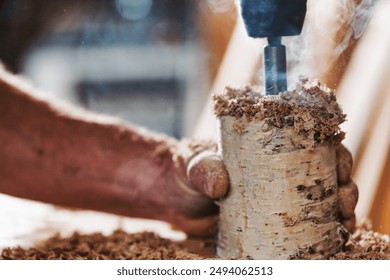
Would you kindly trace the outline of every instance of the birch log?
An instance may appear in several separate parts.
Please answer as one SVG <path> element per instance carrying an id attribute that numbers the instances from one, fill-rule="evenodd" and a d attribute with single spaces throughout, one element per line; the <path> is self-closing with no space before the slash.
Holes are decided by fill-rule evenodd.
<path id="1" fill-rule="evenodd" d="M 254 97 L 253 93 L 246 92 L 244 97 L 238 97 L 238 93 L 223 104 L 217 101 L 216 111 L 220 122 L 219 149 L 228 172 L 230 181 L 230 189 L 228 195 L 220 201 L 220 221 L 217 248 L 218 255 L 225 258 L 266 259 L 325 259 L 339 251 L 344 242 L 341 227 L 337 217 L 339 211 L 336 160 L 336 138 L 332 138 L 338 133 L 338 128 L 330 126 L 326 119 L 327 114 L 338 123 L 345 117 L 329 92 L 322 94 L 319 86 L 305 85 L 301 91 L 288 94 L 284 97 Z M 229 107 L 230 111 L 224 110 L 223 106 Z"/>

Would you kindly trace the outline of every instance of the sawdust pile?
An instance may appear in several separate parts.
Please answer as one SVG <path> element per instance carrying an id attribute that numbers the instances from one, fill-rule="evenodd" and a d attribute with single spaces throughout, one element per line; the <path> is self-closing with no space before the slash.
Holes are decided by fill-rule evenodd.
<path id="1" fill-rule="evenodd" d="M 214 250 L 215 246 L 214 242 L 202 240 L 187 240 L 183 242 L 176 242 L 162 238 L 155 234 L 146 232 L 133 234 L 129 234 L 121 230 L 117 230 L 110 235 L 106 236 L 99 233 L 84 235 L 76 233 L 69 237 L 63 238 L 57 235 L 47 240 L 33 248 L 24 249 L 19 247 L 13 248 L 7 248 L 2 251 L 0 259 L 9 260 L 126 260 L 191 260 L 212 258 L 216 258 Z M 347 243 L 343 251 L 331 257 L 331 259 L 338 260 L 390 260 L 390 239 L 388 235 L 382 235 L 371 230 L 370 227 L 365 225 L 360 227 L 351 237 Z"/>
<path id="2" fill-rule="evenodd" d="M 11 248 L 7 248 L 2 251 L 1 258 L 8 260 L 146 260 L 177 260 L 196 259 L 200 257 L 183 250 L 179 244 L 160 237 L 153 233 L 147 232 L 133 234 L 129 234 L 121 230 L 116 230 L 111 235 L 105 236 L 100 233 L 96 233 L 87 235 L 83 235 L 76 232 L 71 236 L 66 238 L 62 238 L 58 235 L 54 236 L 33 248 L 23 249 L 21 247 Z"/>
<path id="3" fill-rule="evenodd" d="M 305 77 L 301 77 L 295 90 L 286 92 L 275 96 L 264 96 L 256 87 L 248 86 L 237 89 L 227 87 L 223 94 L 214 95 L 214 111 L 217 116 L 232 116 L 238 118 L 244 118 L 249 122 L 255 120 L 266 120 L 270 127 L 274 127 L 281 128 L 285 126 L 293 126 L 295 131 L 303 134 L 314 143 L 320 143 L 325 141 L 330 138 L 337 144 L 343 140 L 345 134 L 340 129 L 339 125 L 345 121 L 346 117 L 336 100 L 335 92 L 322 85 L 316 80 L 311 81 Z"/>
<path id="4" fill-rule="evenodd" d="M 364 224 L 359 227 L 347 242 L 343 251 L 335 255 L 330 259 L 343 260 L 390 260 L 390 236 L 381 234 L 373 231 L 370 224 Z"/>

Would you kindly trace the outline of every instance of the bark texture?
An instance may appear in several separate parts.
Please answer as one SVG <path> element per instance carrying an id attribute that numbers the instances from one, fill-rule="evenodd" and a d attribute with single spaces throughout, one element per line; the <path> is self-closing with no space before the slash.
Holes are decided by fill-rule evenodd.
<path id="1" fill-rule="evenodd" d="M 217 250 L 218 255 L 224 258 L 264 259 L 326 259 L 339 251 L 344 243 L 343 229 L 338 219 L 339 208 L 338 193 L 336 147 L 343 135 L 338 126 L 346 118 L 335 99 L 334 93 L 323 87 L 317 82 L 312 83 L 306 79 L 302 79 L 296 90 L 274 97 L 263 97 L 254 88 L 232 89 L 228 88 L 224 95 L 214 97 L 215 109 L 220 121 L 220 134 L 219 149 L 229 175 L 230 187 L 228 195 L 220 201 L 220 220 Z"/>
<path id="2" fill-rule="evenodd" d="M 230 193 L 220 203 L 220 231 L 218 243 L 218 254 L 223 257 L 258 259 L 289 259 L 293 258 L 324 259 L 338 252 L 344 241 L 339 233 L 337 186 L 336 159 L 335 146 L 328 141 L 312 149 L 304 148 L 309 146 L 309 141 L 302 136 L 296 134 L 292 128 L 274 129 L 264 132 L 265 121 L 255 121 L 249 122 L 226 116 L 220 118 L 221 126 L 221 148 L 222 156 L 230 177 Z M 241 134 L 234 128 L 238 126 L 245 127 Z"/>

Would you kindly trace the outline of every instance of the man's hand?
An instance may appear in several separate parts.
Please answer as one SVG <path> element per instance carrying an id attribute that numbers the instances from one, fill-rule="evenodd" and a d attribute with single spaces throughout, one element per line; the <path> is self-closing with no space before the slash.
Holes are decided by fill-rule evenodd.
<path id="1" fill-rule="evenodd" d="M 185 140 L 181 142 L 177 151 L 173 158 L 175 169 L 173 173 L 173 185 L 176 186 L 176 192 L 172 197 L 172 206 L 177 214 L 171 223 L 191 236 L 196 237 L 212 236 L 216 234 L 216 227 L 218 216 L 218 207 L 215 200 L 221 198 L 227 193 L 229 185 L 228 174 L 221 159 L 217 154 L 215 145 L 208 143 L 195 144 L 190 141 Z"/>
<path id="2" fill-rule="evenodd" d="M 215 224 L 217 219 L 216 215 L 218 210 L 212 201 L 222 197 L 228 192 L 228 174 L 222 161 L 215 151 L 206 150 L 189 159 L 187 163 L 186 174 L 182 178 L 182 182 L 185 182 L 186 188 L 193 190 L 192 196 L 186 198 L 187 202 L 181 210 L 188 214 L 192 219 L 182 220 L 177 225 L 188 234 L 198 236 L 215 234 L 216 229 Z M 354 210 L 356 206 L 358 198 L 358 190 L 356 184 L 351 180 L 352 162 L 352 154 L 342 145 L 337 146 L 337 172 L 339 188 L 340 221 L 348 231 L 352 233 L 354 231 L 356 222 Z M 197 217 L 202 217 L 204 218 L 193 219 Z"/>
<path id="3" fill-rule="evenodd" d="M 221 198 L 227 193 L 229 181 L 228 180 L 228 174 L 223 163 L 221 159 L 215 152 L 209 151 L 204 151 L 193 158 L 189 163 L 187 170 L 187 177 L 191 185 L 199 191 L 204 194 L 211 198 L 216 199 Z"/>
<path id="4" fill-rule="evenodd" d="M 351 176 L 353 161 L 351 153 L 347 149 L 346 147 L 341 144 L 337 148 L 336 152 L 337 158 L 337 171 L 339 191 L 340 217 L 341 221 L 344 226 L 349 232 L 353 233 L 355 229 L 356 221 L 355 212 L 354 212 L 358 199 L 358 189 L 355 183 L 352 181 Z"/>

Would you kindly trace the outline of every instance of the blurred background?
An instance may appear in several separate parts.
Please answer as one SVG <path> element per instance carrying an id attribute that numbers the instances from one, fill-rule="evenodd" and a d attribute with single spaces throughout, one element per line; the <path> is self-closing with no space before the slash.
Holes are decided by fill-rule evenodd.
<path id="1" fill-rule="evenodd" d="M 209 87 L 229 36 L 218 38 L 218 49 L 209 40 L 212 36 L 204 21 L 213 21 L 211 14 L 227 14 L 235 9 L 232 1 L 158 0 L 90 0 L 84 1 L 46 0 L 18 0 L 14 1 L 0 0 L 0 58 L 11 71 L 24 74 L 32 80 L 36 86 L 54 95 L 92 110 L 117 116 L 178 138 L 189 135 L 204 104 L 208 95 Z M 220 23 L 219 28 L 224 29 L 223 34 L 228 34 L 232 27 L 235 15 L 227 15 L 226 21 Z"/>
<path id="2" fill-rule="evenodd" d="M 25 76 L 38 88 L 53 96 L 93 111 L 109 114 L 177 138 L 190 136 L 205 104 L 236 20 L 234 1 L 157 0 L 0 0 L 0 61 L 11 72 Z M 0 194 L 0 247 L 22 245 L 27 246 L 56 232 L 68 234 L 75 230 L 88 233 L 98 231 L 108 234 L 119 227 L 131 232 L 146 230 L 157 231 L 160 235 L 176 239 L 184 238 L 184 234 L 172 230 L 164 223 L 133 219 L 89 211 L 70 211 L 42 203 L 24 200 Z"/>
<path id="3" fill-rule="evenodd" d="M 12 72 L 25 75 L 39 88 L 59 98 L 91 110 L 116 116 L 177 138 L 188 137 L 214 137 L 215 129 L 208 99 L 211 93 L 221 92 L 226 85 L 241 86 L 250 83 L 262 84 L 262 40 L 248 39 L 233 0 L 9 0 L 0 0 L 0 61 Z M 308 0 L 308 10 L 302 35 L 283 39 L 287 49 L 289 88 L 294 87 L 298 76 L 302 74 L 318 79 L 337 92 L 338 99 L 348 116 L 348 121 L 343 127 L 347 134 L 345 144 L 351 151 L 355 160 L 353 176 L 361 192 L 356 212 L 359 221 L 369 218 L 377 231 L 390 234 L 390 30 L 390 0 Z M 11 209 L 0 218 L 1 228 L 15 218 L 17 213 L 35 212 L 18 210 L 20 205 L 1 195 L 0 208 Z M 47 211 L 37 212 L 37 219 L 48 219 Z M 57 222 L 57 230 L 70 222 L 66 218 L 62 224 Z M 32 203 L 34 209 L 49 207 Z M 29 232 L 20 225 L 20 233 Z"/>

